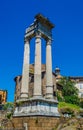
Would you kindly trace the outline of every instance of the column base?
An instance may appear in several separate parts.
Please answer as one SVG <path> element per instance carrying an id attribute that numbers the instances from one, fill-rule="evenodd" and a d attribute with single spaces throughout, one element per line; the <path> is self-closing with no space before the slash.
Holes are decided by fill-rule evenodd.
<path id="1" fill-rule="evenodd" d="M 44 97 L 41 96 L 43 95 L 33 95 L 34 100 L 36 97 L 38 99 L 39 97 L 39 99 Z"/>
<path id="2" fill-rule="evenodd" d="M 27 99 L 28 97 L 28 93 L 21 93 L 20 99 Z"/>
<path id="3" fill-rule="evenodd" d="M 46 99 L 54 99 L 53 96 L 53 94 L 49 93 L 46 94 Z"/>

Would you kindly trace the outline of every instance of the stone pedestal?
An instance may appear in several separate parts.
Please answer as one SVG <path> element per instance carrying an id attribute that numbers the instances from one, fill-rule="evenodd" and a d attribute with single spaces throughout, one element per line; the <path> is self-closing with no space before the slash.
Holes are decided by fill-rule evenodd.
<path id="1" fill-rule="evenodd" d="M 35 116 L 39 115 L 44 116 L 52 116 L 59 117 L 60 116 L 58 110 L 57 106 L 58 102 L 55 100 L 50 100 L 42 98 L 31 98 L 29 99 L 24 102 L 20 102 L 20 104 L 18 101 L 16 106 L 18 107 L 15 108 L 14 117 L 16 116 L 20 116 L 18 117 L 23 116 L 31 116 L 35 115 Z"/>

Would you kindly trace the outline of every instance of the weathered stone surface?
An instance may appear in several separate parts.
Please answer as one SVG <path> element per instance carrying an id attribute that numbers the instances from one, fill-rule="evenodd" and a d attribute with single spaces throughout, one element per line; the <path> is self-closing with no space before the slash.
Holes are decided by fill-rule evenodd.
<path id="1" fill-rule="evenodd" d="M 18 118 L 18 117 L 13 118 L 13 120 L 12 120 L 14 123 L 14 127 L 17 128 L 23 128 L 25 122 L 26 124 L 27 122 L 28 130 L 52 130 L 54 127 L 55 129 L 55 127 L 57 124 L 59 120 L 59 118 L 47 117 L 43 117 L 41 116 L 37 117 L 33 116 L 35 117 L 22 117 Z M 11 126 L 10 122 L 8 126 L 7 124 L 7 128 L 10 128 Z"/>
<path id="2" fill-rule="evenodd" d="M 27 123 L 28 129 L 29 130 L 76 130 L 80 129 L 78 130 L 83 130 L 83 118 L 74 118 L 76 117 L 71 118 L 59 117 L 61 118 L 51 117 L 47 116 L 49 117 L 41 116 L 29 116 L 31 117 L 27 116 L 29 117 L 15 117 L 11 119 L 13 120 L 9 120 L 7 124 L 6 123 L 4 127 L 7 128 L 17 128 L 21 129 L 24 128 L 24 123 Z"/>

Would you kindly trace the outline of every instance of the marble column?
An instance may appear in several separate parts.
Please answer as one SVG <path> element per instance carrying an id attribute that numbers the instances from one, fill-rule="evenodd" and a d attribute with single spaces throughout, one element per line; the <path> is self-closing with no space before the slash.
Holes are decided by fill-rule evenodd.
<path id="1" fill-rule="evenodd" d="M 46 98 L 51 99 L 53 99 L 53 85 L 52 72 L 52 61 L 51 48 L 51 40 L 49 39 L 47 40 L 46 49 Z"/>
<path id="2" fill-rule="evenodd" d="M 40 33 L 36 33 L 35 47 L 35 58 L 34 71 L 34 95 L 33 93 L 34 97 L 41 97 L 42 93 L 41 95 L 42 91 L 41 93 L 41 34 Z"/>
<path id="3" fill-rule="evenodd" d="M 23 66 L 22 79 L 21 93 L 21 98 L 25 98 L 24 99 L 28 98 L 28 94 L 29 84 L 29 59 L 30 55 L 29 57 L 30 52 L 30 48 L 29 39 L 25 39 L 24 50 L 24 57 Z"/>

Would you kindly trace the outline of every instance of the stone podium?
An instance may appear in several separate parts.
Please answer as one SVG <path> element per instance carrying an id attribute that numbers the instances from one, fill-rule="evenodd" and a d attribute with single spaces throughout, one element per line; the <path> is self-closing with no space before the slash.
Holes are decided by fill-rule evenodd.
<path id="1" fill-rule="evenodd" d="M 35 16 L 34 24 L 33 22 L 26 30 L 24 38 L 25 39 L 24 50 L 24 58 L 23 65 L 22 80 L 21 87 L 20 98 L 16 100 L 16 105 L 15 109 L 14 114 L 13 116 L 17 117 L 22 116 L 52 116 L 56 117 L 60 116 L 59 114 L 57 104 L 58 106 L 58 101 L 54 99 L 53 94 L 53 87 L 52 70 L 52 56 L 51 52 L 52 32 L 52 28 L 54 28 L 54 25 L 45 17 L 40 14 L 39 14 Z M 31 97 L 29 97 L 29 71 L 30 53 L 30 41 L 34 36 L 35 38 L 35 55 L 34 72 L 34 85 L 33 96 Z M 41 55 L 42 37 L 46 42 L 46 95 L 44 96 L 42 95 L 41 78 L 42 75 L 41 74 Z"/>

